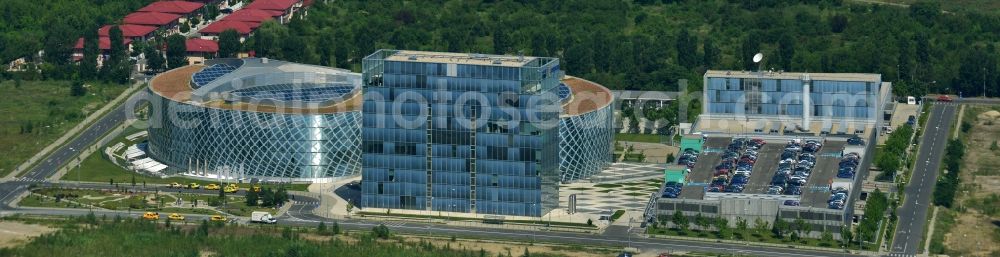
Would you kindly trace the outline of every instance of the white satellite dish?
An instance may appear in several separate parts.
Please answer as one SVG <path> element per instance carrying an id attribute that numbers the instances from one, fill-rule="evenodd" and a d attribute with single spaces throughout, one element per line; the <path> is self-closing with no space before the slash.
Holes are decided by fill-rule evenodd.
<path id="1" fill-rule="evenodd" d="M 758 53 L 754 55 L 752 60 L 753 60 L 754 63 L 759 63 L 761 62 L 763 58 L 763 54 L 762 53 Z"/>

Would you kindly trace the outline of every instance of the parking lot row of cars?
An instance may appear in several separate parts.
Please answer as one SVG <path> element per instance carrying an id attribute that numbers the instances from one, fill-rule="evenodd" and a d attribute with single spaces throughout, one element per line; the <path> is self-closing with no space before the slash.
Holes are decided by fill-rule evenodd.
<path id="1" fill-rule="evenodd" d="M 777 170 L 773 176 L 769 187 L 767 193 L 774 195 L 782 194 L 789 195 L 802 195 L 802 189 L 806 184 L 816 163 L 816 155 L 822 147 L 822 143 L 817 140 L 808 140 L 794 139 L 787 143 L 785 149 L 779 157 L 779 164 Z"/>
<path id="2" fill-rule="evenodd" d="M 831 195 L 828 201 L 828 207 L 831 209 L 843 209 L 848 199 L 849 193 L 848 189 L 841 188 L 837 188 L 831 191 Z"/>
<path id="3" fill-rule="evenodd" d="M 837 178 L 853 179 L 857 171 L 857 168 L 860 162 L 860 158 L 859 153 L 853 152 L 844 155 L 839 163 L 839 167 L 837 175 Z"/>
<path id="4" fill-rule="evenodd" d="M 698 157 L 699 151 L 692 149 L 685 149 L 678 160 L 678 165 L 685 165 L 688 169 L 692 169 L 695 165 L 697 161 Z M 676 198 L 680 195 L 683 185 L 682 183 L 678 183 L 674 181 L 669 181 L 671 182 L 666 182 L 664 189 L 661 196 L 665 198 Z"/>
<path id="5" fill-rule="evenodd" d="M 708 189 L 709 192 L 741 193 L 744 189 L 749 180 L 753 168 L 758 158 L 758 150 L 766 144 L 765 140 L 758 138 L 734 138 L 722 154 L 720 164 L 715 167 L 712 181 Z"/>

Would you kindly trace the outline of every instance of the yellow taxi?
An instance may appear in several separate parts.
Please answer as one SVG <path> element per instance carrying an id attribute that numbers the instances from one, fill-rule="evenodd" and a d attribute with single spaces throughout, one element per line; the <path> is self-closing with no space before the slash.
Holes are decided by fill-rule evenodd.
<path id="1" fill-rule="evenodd" d="M 158 220 L 159 218 L 159 214 L 155 212 L 145 212 L 142 217 L 143 219 L 150 220 Z"/>
<path id="2" fill-rule="evenodd" d="M 220 215 L 214 215 L 210 217 L 211 222 L 212 221 L 225 221 L 228 219 L 224 216 Z"/>
<path id="3" fill-rule="evenodd" d="M 183 186 L 182 184 L 175 182 L 168 184 L 169 189 L 170 188 L 182 188 Z"/>
<path id="4" fill-rule="evenodd" d="M 224 188 L 224 192 L 229 193 L 234 193 L 238 191 L 239 189 L 239 187 L 235 184 L 229 184 Z"/>
<path id="5" fill-rule="evenodd" d="M 187 188 L 192 189 L 199 189 L 200 187 L 201 186 L 197 183 L 191 183 L 187 185 Z"/>
<path id="6" fill-rule="evenodd" d="M 220 188 L 220 186 L 216 184 L 212 183 L 214 184 L 209 184 L 205 186 L 204 187 L 205 190 L 219 190 Z"/>
<path id="7" fill-rule="evenodd" d="M 185 220 L 185 218 L 183 215 L 176 213 L 172 213 L 168 215 L 168 219 L 173 220 Z"/>

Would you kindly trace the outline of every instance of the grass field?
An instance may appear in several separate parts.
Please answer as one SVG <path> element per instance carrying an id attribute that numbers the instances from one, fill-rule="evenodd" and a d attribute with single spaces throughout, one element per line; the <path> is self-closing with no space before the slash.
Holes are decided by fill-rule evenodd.
<path id="1" fill-rule="evenodd" d="M 615 140 L 622 141 L 637 142 L 660 143 L 663 136 L 659 135 L 649 134 L 642 134 L 620 133 L 616 133 Z"/>
<path id="2" fill-rule="evenodd" d="M 21 81 L 18 87 L 14 81 L 2 81 L 0 85 L 0 95 L 7 96 L 4 101 L 0 101 L 0 147 L 0 169 L 0 176 L 6 175 L 19 165 L 61 136 L 89 115 L 119 95 L 128 86 L 122 85 L 94 84 L 87 87 L 87 95 L 78 97 L 70 96 L 69 91 L 70 82 L 62 81 Z"/>

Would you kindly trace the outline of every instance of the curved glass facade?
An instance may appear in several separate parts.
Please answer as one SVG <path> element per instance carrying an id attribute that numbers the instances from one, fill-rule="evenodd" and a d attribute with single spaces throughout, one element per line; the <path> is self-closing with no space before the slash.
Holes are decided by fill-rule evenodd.
<path id="1" fill-rule="evenodd" d="M 158 161 L 178 169 L 237 178 L 256 178 L 286 181 L 317 181 L 327 178 L 354 175 L 360 172 L 361 113 L 357 111 L 323 114 L 292 114 L 242 111 L 202 107 L 173 101 L 156 94 L 152 94 L 151 104 L 160 106 L 151 114 L 149 132 L 149 154 Z"/>
<path id="2" fill-rule="evenodd" d="M 561 117 L 559 129 L 560 139 L 560 169 L 561 181 L 565 182 L 587 178 L 602 171 L 611 164 L 613 152 L 613 117 L 611 105 L 606 105 L 605 107 L 586 113 L 578 115 Z"/>

